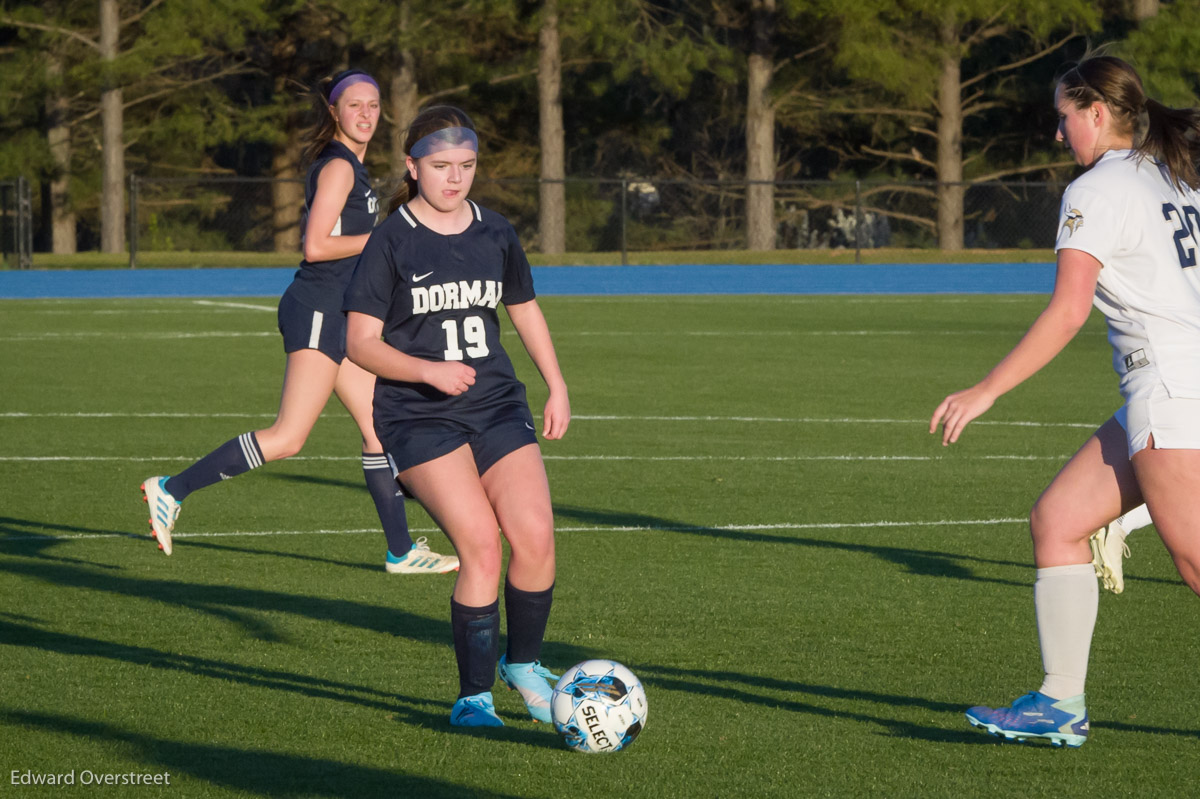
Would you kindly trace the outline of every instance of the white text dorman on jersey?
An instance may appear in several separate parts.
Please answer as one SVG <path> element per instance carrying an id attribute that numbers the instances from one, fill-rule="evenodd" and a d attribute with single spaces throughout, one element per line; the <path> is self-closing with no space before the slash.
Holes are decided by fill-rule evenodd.
<path id="1" fill-rule="evenodd" d="M 498 305 L 503 292 L 503 282 L 492 280 L 476 280 L 470 281 L 463 280 L 421 287 L 410 288 L 413 303 L 412 314 L 436 313 L 445 310 L 460 310 L 480 306 L 495 309 Z"/>

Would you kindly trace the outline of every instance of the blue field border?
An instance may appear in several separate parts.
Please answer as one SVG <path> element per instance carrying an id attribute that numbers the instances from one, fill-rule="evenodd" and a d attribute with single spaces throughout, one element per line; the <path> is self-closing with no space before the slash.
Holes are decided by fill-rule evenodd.
<path id="1" fill-rule="evenodd" d="M 924 294 L 1003 294 L 1048 293 L 1053 289 L 1055 269 L 1054 263 L 912 263 L 908 264 L 776 265 L 564 266 L 533 268 L 535 288 L 543 296 L 696 295 L 786 294 L 803 295 Z M 247 268 L 0 271 L 0 299 L 93 298 L 259 297 L 280 295 L 292 279 L 294 268 Z"/>

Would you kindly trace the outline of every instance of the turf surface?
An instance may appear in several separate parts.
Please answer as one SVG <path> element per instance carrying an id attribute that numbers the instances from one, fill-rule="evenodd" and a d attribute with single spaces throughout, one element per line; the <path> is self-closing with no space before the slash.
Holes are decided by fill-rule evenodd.
<path id="1" fill-rule="evenodd" d="M 940 397 L 977 379 L 1014 343 L 1045 301 L 1038 297 L 752 297 L 544 298 L 576 414 L 566 440 L 544 444 L 557 516 L 559 576 L 543 662 L 560 669 L 590 656 L 620 659 L 644 679 L 650 703 L 647 729 L 627 752 L 593 757 L 567 751 L 550 728 L 529 721 L 516 694 L 495 689 L 504 730 L 462 735 L 446 723 L 457 685 L 447 615 L 453 576 L 406 578 L 383 573 L 383 539 L 362 482 L 353 423 L 333 401 L 301 456 L 197 493 L 186 502 L 170 559 L 149 540 L 138 485 L 147 475 L 173 472 L 236 434 L 268 424 L 276 407 L 283 360 L 271 299 L 0 302 L 0 673 L 0 795 L 61 795 L 62 789 L 22 784 L 39 775 L 75 773 L 77 788 L 97 775 L 170 774 L 170 787 L 88 786 L 89 794 L 120 796 L 757 796 L 1186 795 L 1193 791 L 1200 726 L 1193 715 L 1200 603 L 1184 588 L 1153 531 L 1134 534 L 1124 595 L 1103 595 L 1088 689 L 1093 738 L 1079 751 L 1003 744 L 967 726 L 961 711 L 976 703 L 1004 704 L 1040 683 L 1025 513 L 1063 461 L 1120 403 L 1099 318 L 1044 372 L 1005 398 L 948 450 L 925 430 Z M 540 412 L 544 389 L 511 333 L 505 340 Z M 410 524 L 440 551 L 449 545 L 413 502 Z"/>

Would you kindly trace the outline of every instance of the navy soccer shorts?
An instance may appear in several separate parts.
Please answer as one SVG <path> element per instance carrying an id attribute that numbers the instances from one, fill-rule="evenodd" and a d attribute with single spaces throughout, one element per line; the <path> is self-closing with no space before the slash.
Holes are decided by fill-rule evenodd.
<path id="1" fill-rule="evenodd" d="M 347 324 L 346 315 L 341 312 L 322 312 L 307 306 L 286 293 L 280 299 L 278 310 L 278 327 L 283 337 L 285 352 L 290 353 L 305 349 L 316 349 L 339 365 L 346 356 L 346 338 Z"/>
<path id="2" fill-rule="evenodd" d="M 537 443 L 536 430 L 528 406 L 513 404 L 481 425 L 445 419 L 409 421 L 392 425 L 383 438 L 384 447 L 397 473 L 445 455 L 466 444 L 470 446 L 479 474 L 483 474 L 502 458 L 522 447 Z"/>

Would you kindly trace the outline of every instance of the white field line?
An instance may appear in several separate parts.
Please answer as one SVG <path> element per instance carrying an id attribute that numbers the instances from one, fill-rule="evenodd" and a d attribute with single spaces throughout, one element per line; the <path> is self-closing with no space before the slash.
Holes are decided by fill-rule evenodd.
<path id="1" fill-rule="evenodd" d="M 706 337 L 722 338 L 745 337 L 828 337 L 911 336 L 932 337 L 998 335 L 996 330 L 971 330 L 967 329 L 934 331 L 920 330 L 836 330 L 812 329 L 771 330 L 712 331 L 699 330 L 691 331 L 669 330 L 654 332 L 655 336 Z M 200 339 L 278 336 L 278 331 L 106 331 L 91 331 L 46 332 L 0 336 L 0 342 L 17 342 L 71 341 L 115 338 L 123 340 L 162 339 Z M 598 330 L 594 331 L 564 331 L 555 333 L 555 339 L 573 337 L 641 337 L 646 335 L 645 331 Z M 259 310 L 273 310 L 259 306 L 245 305 L 241 307 Z M 506 337 L 516 337 L 515 331 L 506 330 L 501 334 Z"/>
<path id="2" fill-rule="evenodd" d="M 156 308 L 134 307 L 104 309 L 92 308 L 56 308 L 36 309 L 30 312 L 45 315 L 102 316 L 118 315 L 125 316 L 139 316 L 151 314 L 179 314 L 183 311 L 179 307 Z M 227 301 L 192 300 L 189 304 L 201 306 L 205 306 L 204 311 L 220 313 L 230 313 L 234 310 L 254 310 L 275 312 L 278 308 L 274 305 L 265 305 Z"/>
<path id="3" fill-rule="evenodd" d="M 277 306 L 270 306 L 255 304 L 226 301 L 216 301 L 196 300 L 192 303 L 196 305 L 215 307 L 218 308 L 245 309 L 274 312 L 277 312 Z"/>
<path id="4" fill-rule="evenodd" d="M 795 329 L 789 330 L 689 331 L 655 331 L 653 335 L 657 337 L 668 336 L 718 337 L 727 338 L 752 336 L 775 337 L 814 336 L 948 336 L 971 335 L 998 335 L 996 330 L 981 330 L 963 329 L 934 331 L 922 330 L 846 330 Z M 553 334 L 556 339 L 573 336 L 594 337 L 600 336 L 619 337 L 645 337 L 646 331 L 567 331 Z"/>
<path id="5" fill-rule="evenodd" d="M 818 455 L 748 456 L 726 455 L 712 456 L 698 455 L 659 456 L 618 455 L 543 455 L 543 460 L 569 462 L 819 462 L 887 462 L 944 461 L 945 456 L 907 455 Z M 67 455 L 26 456 L 0 455 L 0 462 L 46 463 L 77 462 L 113 462 L 146 463 L 175 461 L 192 462 L 203 456 L 101 456 Z M 967 457 L 967 460 L 998 461 L 1066 461 L 1071 455 L 980 455 Z M 291 461 L 344 461 L 361 462 L 361 456 L 308 456 L 300 455 L 287 459 Z"/>
<path id="6" fill-rule="evenodd" d="M 0 336 L 0 341 L 7 342 L 70 341 L 104 338 L 118 338 L 123 340 L 146 339 L 154 340 L 161 339 L 199 339 L 222 338 L 259 337 L 279 336 L 278 331 L 198 331 L 182 332 L 160 331 L 132 331 L 128 332 L 110 331 L 77 331 L 71 332 Z"/>
<path id="7" fill-rule="evenodd" d="M 772 303 L 797 304 L 828 304 L 831 300 L 843 304 L 919 304 L 926 308 L 930 303 L 945 304 L 964 304 L 985 301 L 989 304 L 1006 304 L 1027 303 L 1036 297 L 1010 295 L 962 296 L 940 295 L 770 295 Z M 664 303 L 664 295 L 580 295 L 555 297 L 553 302 L 564 304 L 659 304 Z M 762 295 L 707 295 L 669 295 L 671 304 L 720 305 L 762 303 Z"/>
<path id="8" fill-rule="evenodd" d="M 928 419 L 858 418 L 844 417 L 774 417 L 683 415 L 574 415 L 571 421 L 616 422 L 686 422 L 810 424 L 835 424 L 928 425 Z M 0 419 L 41 418 L 262 418 L 270 419 L 276 416 L 272 413 L 125 412 L 33 412 L 11 411 L 0 413 Z M 1095 429 L 1099 426 L 1096 422 L 1082 423 L 1057 422 L 974 420 L 972 425 L 1044 428 L 1064 428 Z"/>
<path id="9" fill-rule="evenodd" d="M 554 529 L 559 533 L 616 532 L 690 532 L 711 530 L 720 531 L 752 531 L 834 529 L 854 529 L 920 527 L 996 526 L 1012 524 L 1027 524 L 1027 518 L 996 518 L 992 519 L 849 522 L 749 524 L 745 525 L 667 525 L 559 526 Z M 173 539 L 198 539 L 232 537 L 273 537 L 280 536 L 381 534 L 377 527 L 340 530 L 325 529 L 309 530 L 235 531 L 198 533 L 173 533 Z M 0 542 L 97 539 L 118 537 L 147 538 L 148 536 L 132 533 L 111 532 L 51 535 L 28 535 L 0 537 Z M 412 532 L 425 533 L 438 532 L 437 527 L 412 528 Z"/>

